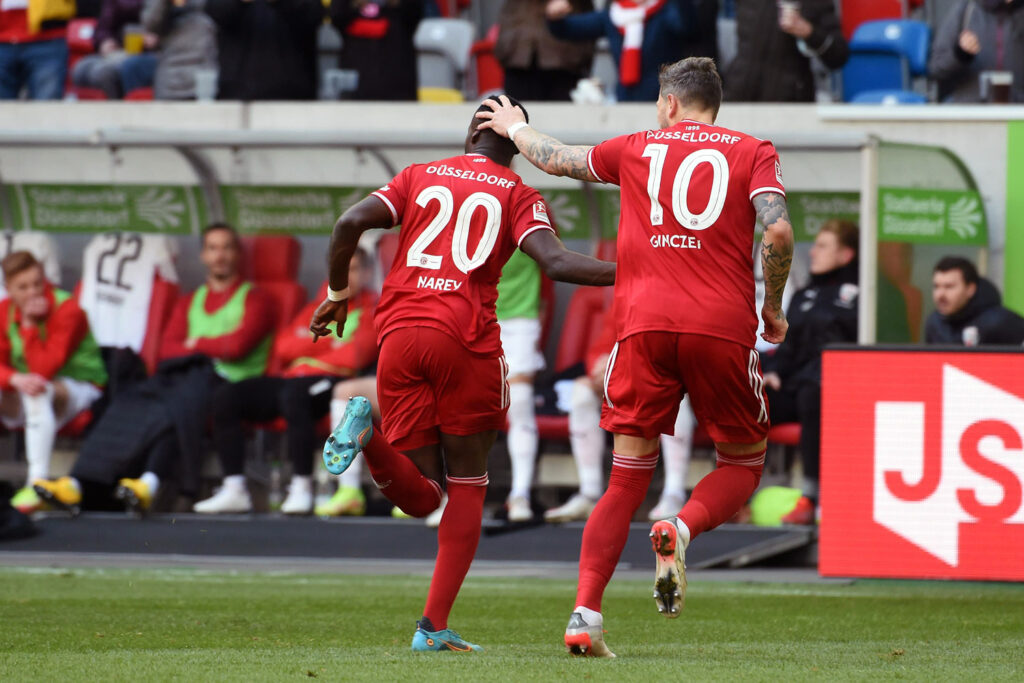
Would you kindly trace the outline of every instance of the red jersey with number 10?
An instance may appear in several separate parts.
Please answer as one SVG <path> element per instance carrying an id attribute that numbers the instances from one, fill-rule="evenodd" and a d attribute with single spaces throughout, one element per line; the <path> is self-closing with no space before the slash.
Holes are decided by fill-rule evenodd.
<path id="1" fill-rule="evenodd" d="M 694 121 L 683 121 L 666 129 L 645 131 L 608 140 L 589 151 L 588 163 L 593 174 L 603 181 L 620 185 L 621 209 L 618 234 L 615 297 L 619 340 L 641 331 L 663 331 L 705 334 L 753 347 L 757 328 L 752 252 L 756 214 L 750 201 L 761 192 L 785 194 L 778 156 L 773 144 L 738 132 Z"/>
<path id="2" fill-rule="evenodd" d="M 378 342 L 393 329 L 414 326 L 432 327 L 448 333 L 472 352 L 485 355 L 502 355 L 500 333 L 495 314 L 496 288 L 504 265 L 526 236 L 539 229 L 552 230 L 545 203 L 536 190 L 524 184 L 518 174 L 482 155 L 469 154 L 425 164 L 408 166 L 387 185 L 372 193 L 388 206 L 396 223 L 401 225 L 398 254 L 385 280 L 376 315 Z"/>

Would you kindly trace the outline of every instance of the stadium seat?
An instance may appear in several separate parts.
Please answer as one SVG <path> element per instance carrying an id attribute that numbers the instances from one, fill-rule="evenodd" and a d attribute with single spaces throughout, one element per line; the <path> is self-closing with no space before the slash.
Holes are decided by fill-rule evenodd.
<path id="1" fill-rule="evenodd" d="M 504 72 L 494 53 L 500 27 L 495 23 L 488 31 L 484 38 L 473 43 L 471 50 L 474 81 L 477 98 L 486 93 L 504 90 Z"/>
<path id="2" fill-rule="evenodd" d="M 421 89 L 441 89 L 452 90 L 462 93 L 465 89 L 465 76 L 469 66 L 470 52 L 475 33 L 475 27 L 470 21 L 458 19 L 430 18 L 420 22 L 414 36 L 414 44 L 418 54 L 418 65 L 419 85 Z"/>
<path id="3" fill-rule="evenodd" d="M 908 90 L 870 90 L 858 93 L 851 101 L 851 103 L 858 104 L 876 104 L 887 105 L 910 104 L 927 104 L 928 98 L 923 94 Z"/>
<path id="4" fill-rule="evenodd" d="M 861 25 L 856 31 L 850 42 L 850 57 L 842 72 L 844 101 L 850 102 L 861 92 L 876 90 L 911 90 L 911 78 L 926 75 L 930 43 L 930 30 L 926 23 L 907 20 L 869 22 Z"/>
<path id="5" fill-rule="evenodd" d="M 767 437 L 769 443 L 795 447 L 799 445 L 801 430 L 800 423 L 782 423 L 774 425 L 770 428 Z"/>
<path id="6" fill-rule="evenodd" d="M 151 87 L 141 87 L 130 91 L 124 95 L 124 101 L 150 101 L 154 100 L 154 89 Z"/>
<path id="7" fill-rule="evenodd" d="M 561 372 L 583 361 L 588 347 L 602 327 L 605 311 L 608 305 L 606 288 L 581 286 L 572 294 L 565 316 L 555 360 L 555 372 Z M 536 415 L 538 433 L 541 439 L 564 440 L 568 438 L 568 417 L 560 415 Z"/>
<path id="8" fill-rule="evenodd" d="M 302 247 L 296 238 L 287 235 L 244 236 L 242 240 L 245 262 L 245 273 L 248 278 L 257 281 L 296 280 L 298 275 Z"/>
<path id="9" fill-rule="evenodd" d="M 840 10 L 842 31 L 845 38 L 850 41 L 857 28 L 866 22 L 871 21 L 890 19 L 901 19 L 905 17 L 904 0 L 841 0 Z"/>
<path id="10" fill-rule="evenodd" d="M 95 52 L 95 46 L 93 41 L 97 20 L 93 18 L 77 18 L 68 22 L 67 27 L 66 40 L 69 53 L 66 92 L 79 100 L 107 100 L 104 92 L 98 89 L 73 86 L 71 82 L 71 74 L 76 63 L 83 57 Z"/>

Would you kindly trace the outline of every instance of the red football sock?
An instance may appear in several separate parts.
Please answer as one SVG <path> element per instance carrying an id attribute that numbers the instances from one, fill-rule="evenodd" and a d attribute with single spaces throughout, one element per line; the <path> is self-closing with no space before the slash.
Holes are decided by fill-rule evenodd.
<path id="1" fill-rule="evenodd" d="M 414 517 L 425 517 L 435 510 L 441 504 L 442 492 L 438 483 L 424 476 L 410 459 L 388 443 L 378 430 L 375 430 L 370 441 L 363 449 L 367 466 L 375 483 L 386 498 L 406 513 Z"/>
<path id="2" fill-rule="evenodd" d="M 742 455 L 727 455 L 717 452 L 717 467 L 697 484 L 687 502 L 678 515 L 690 531 L 691 542 L 699 534 L 714 528 L 731 518 L 756 490 L 762 474 L 765 460 L 765 450 L 758 453 Z"/>
<path id="3" fill-rule="evenodd" d="M 479 477 L 447 477 L 448 502 L 443 515 L 438 532 L 438 552 L 424 613 L 437 631 L 447 628 L 447 619 L 460 588 L 473 560 L 480 536 L 482 521 L 482 511 L 489 478 L 485 474 Z"/>
<path id="4" fill-rule="evenodd" d="M 579 567 L 579 578 L 576 603 L 600 613 L 603 593 L 612 576 L 628 537 L 630 523 L 636 511 L 645 498 L 658 460 L 658 451 L 639 457 L 630 457 L 613 454 L 613 465 L 607 489 L 595 507 L 586 524 L 583 534 Z"/>

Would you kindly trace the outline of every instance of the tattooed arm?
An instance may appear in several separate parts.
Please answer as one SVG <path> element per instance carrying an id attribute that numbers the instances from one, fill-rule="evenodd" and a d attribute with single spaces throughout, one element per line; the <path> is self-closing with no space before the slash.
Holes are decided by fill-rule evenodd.
<path id="1" fill-rule="evenodd" d="M 580 180 L 592 182 L 601 182 L 590 170 L 587 158 L 591 146 L 581 145 L 567 145 L 526 125 L 518 129 L 515 133 L 513 142 L 525 158 L 538 168 L 552 175 L 571 177 Z M 493 111 L 480 111 L 475 116 L 483 121 L 477 125 L 480 129 L 490 128 L 503 137 L 508 137 L 509 128 L 520 122 L 525 123 L 525 117 L 519 108 L 513 106 L 506 96 L 501 95 L 500 102 L 492 99 L 486 100 L 483 104 L 490 106 Z"/>
<path id="2" fill-rule="evenodd" d="M 793 244 L 793 233 L 785 197 L 779 193 L 766 192 L 756 195 L 752 200 L 758 219 L 765 228 L 761 248 L 761 258 L 765 289 L 765 298 L 762 312 L 765 328 L 762 337 L 767 341 L 778 344 L 784 340 L 788 325 L 782 305 L 782 299 L 792 260 Z"/>

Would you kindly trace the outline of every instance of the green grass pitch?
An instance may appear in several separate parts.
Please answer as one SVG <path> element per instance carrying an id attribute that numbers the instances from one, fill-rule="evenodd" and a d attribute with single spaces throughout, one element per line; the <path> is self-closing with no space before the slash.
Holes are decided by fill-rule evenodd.
<path id="1" fill-rule="evenodd" d="M 604 605 L 608 644 L 619 656 L 617 660 L 572 659 L 560 643 L 574 594 L 574 583 L 568 580 L 469 578 L 453 613 L 452 626 L 487 650 L 477 654 L 412 654 L 408 647 L 427 589 L 426 577 L 231 573 L 182 570 L 44 570 L 0 569 L 0 681 L 301 680 L 513 681 L 600 680 L 675 681 L 688 680 L 876 680 L 881 679 L 1006 681 L 1024 680 L 1024 585 L 864 581 L 853 584 L 747 584 L 692 581 L 683 617 L 670 621 L 656 614 L 648 581 L 613 580 Z"/>

